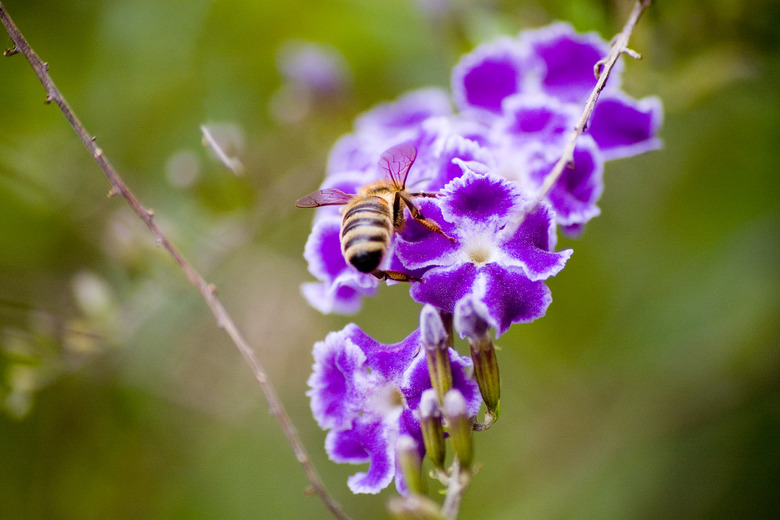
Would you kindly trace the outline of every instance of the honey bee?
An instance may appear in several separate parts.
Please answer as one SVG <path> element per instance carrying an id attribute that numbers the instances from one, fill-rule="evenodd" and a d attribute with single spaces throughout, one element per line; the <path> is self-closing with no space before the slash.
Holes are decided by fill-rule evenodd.
<path id="1" fill-rule="evenodd" d="M 413 218 L 426 228 L 445 237 L 451 241 L 455 240 L 443 232 L 439 224 L 424 217 L 412 198 L 419 197 L 436 197 L 439 193 L 407 192 L 405 185 L 408 174 L 417 156 L 417 148 L 407 141 L 391 148 L 382 153 L 378 165 L 386 174 L 386 179 L 361 187 L 356 194 L 349 194 L 334 188 L 318 190 L 298 200 L 295 205 L 303 209 L 329 205 L 344 205 L 340 236 L 341 251 L 346 261 L 359 271 L 372 274 L 381 280 L 388 279 L 399 281 L 419 281 L 419 279 L 400 271 L 380 270 L 379 266 L 386 255 L 394 232 L 402 231 L 405 223 L 404 209 L 408 208 Z"/>

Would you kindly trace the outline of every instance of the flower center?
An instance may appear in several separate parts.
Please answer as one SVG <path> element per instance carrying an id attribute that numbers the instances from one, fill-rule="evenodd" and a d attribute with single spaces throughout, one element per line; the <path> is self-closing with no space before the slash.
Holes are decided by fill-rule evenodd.
<path id="1" fill-rule="evenodd" d="M 473 236 L 463 248 L 463 250 L 469 260 L 473 263 L 480 266 L 490 262 L 494 254 L 494 244 L 490 237 L 482 235 L 476 235 L 478 236 Z"/>

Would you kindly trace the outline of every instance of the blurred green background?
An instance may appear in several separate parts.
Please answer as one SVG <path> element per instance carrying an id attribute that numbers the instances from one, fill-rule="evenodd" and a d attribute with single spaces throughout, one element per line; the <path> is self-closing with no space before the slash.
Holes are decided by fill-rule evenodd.
<path id="1" fill-rule="evenodd" d="M 777 158 L 780 134 L 780 7 L 773 1 L 657 2 L 640 22 L 631 44 L 645 59 L 626 63 L 623 88 L 636 97 L 659 95 L 665 103 L 664 150 L 607 164 L 602 211 L 579 240 L 559 240 L 576 251 L 564 271 L 549 283 L 555 300 L 544 320 L 514 328 L 499 340 L 503 381 L 502 418 L 494 428 L 475 437 L 481 470 L 464 500 L 461 518 L 534 519 L 777 518 L 780 514 L 780 268 L 780 213 Z M 101 148 L 187 258 L 219 289 L 219 294 L 270 374 L 330 490 L 354 518 L 381 518 L 390 489 L 378 497 L 350 495 L 345 478 L 363 467 L 331 464 L 305 398 L 312 343 L 353 320 L 384 342 L 399 341 L 416 326 L 418 309 L 401 287 L 383 288 L 357 317 L 323 316 L 305 305 L 297 287 L 311 278 L 301 255 L 313 214 L 293 208 L 295 199 L 318 187 L 329 148 L 363 110 L 415 88 L 446 85 L 459 55 L 488 39 L 561 19 L 609 39 L 624 24 L 630 1 L 376 1 L 102 0 L 2 1 Z M 0 519 L 227 519 L 328 518 L 318 498 L 304 496 L 307 483 L 247 366 L 185 278 L 120 198 L 106 198 L 110 186 L 55 106 L 44 106 L 44 92 L 22 56 L 0 59 L 0 407 Z M 291 41 L 324 44 L 342 55 L 343 82 L 325 95 L 309 95 L 278 67 Z M 245 176 L 233 176 L 200 142 L 204 123 L 245 165 Z M 0 32 L 1 48 L 11 47 L 6 33 Z"/>

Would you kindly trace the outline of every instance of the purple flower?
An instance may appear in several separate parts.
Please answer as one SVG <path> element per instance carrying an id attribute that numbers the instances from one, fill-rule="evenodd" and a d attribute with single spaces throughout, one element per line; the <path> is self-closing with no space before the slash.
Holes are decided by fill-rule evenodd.
<path id="1" fill-rule="evenodd" d="M 501 112 L 503 100 L 512 95 L 531 88 L 531 79 L 539 74 L 541 63 L 529 52 L 529 48 L 516 39 L 502 37 L 493 42 L 481 45 L 469 54 L 463 57 L 453 70 L 452 83 L 456 106 L 462 111 L 474 110 L 497 114 Z"/>
<path id="2" fill-rule="evenodd" d="M 341 138 L 332 149 L 323 188 L 337 188 L 350 194 L 386 175 L 375 163 L 383 151 L 405 140 L 417 147 L 417 159 L 406 180 L 410 191 L 438 191 L 461 177 L 464 171 L 495 174 L 516 182 L 526 200 L 537 197 L 546 177 L 552 171 L 582 113 L 584 101 L 595 84 L 594 65 L 609 52 L 610 45 L 594 33 L 579 34 L 568 24 L 560 23 L 521 33 L 517 38 L 504 37 L 480 46 L 462 58 L 451 73 L 454 105 L 446 91 L 433 88 L 414 91 L 392 102 L 381 104 L 357 118 L 354 132 Z M 543 197 L 549 208 L 538 213 L 551 216 L 567 235 L 581 234 L 587 222 L 600 213 L 597 203 L 603 191 L 604 162 L 653 150 L 661 146 L 657 134 L 663 116 L 658 98 L 633 99 L 620 90 L 620 66 L 613 71 L 585 131 L 577 141 L 572 167 L 567 167 L 554 187 Z M 356 272 L 341 257 L 337 230 L 341 207 L 318 208 L 305 255 L 318 282 L 303 285 L 302 291 L 312 305 L 324 312 L 354 313 L 359 310 L 363 296 L 374 294 L 378 283 L 373 277 Z M 394 254 L 392 245 L 381 268 L 402 271 L 418 277 L 436 267 L 429 277 L 439 276 L 448 263 L 454 247 L 412 222 L 407 211 L 404 255 Z M 487 273 L 494 267 L 475 261 L 457 265 L 464 284 L 450 286 L 446 309 L 466 292 L 466 281 L 487 285 Z M 544 314 L 544 306 L 520 310 L 516 301 L 496 323 L 527 321 Z M 425 216 L 442 224 L 449 217 L 432 200 L 418 199 Z M 546 294 L 540 279 L 529 276 L 520 290 Z M 412 295 L 421 300 L 430 290 L 412 284 Z M 500 243 L 509 232 L 498 226 L 494 240 Z M 461 221 L 452 221 L 443 231 L 453 236 L 448 229 L 461 227 Z M 479 276 L 473 266 L 482 265 Z"/>
<path id="3" fill-rule="evenodd" d="M 522 32 L 519 37 L 520 45 L 527 47 L 529 52 L 543 63 L 542 72 L 537 78 L 536 88 L 563 101 L 582 105 L 597 82 L 594 71 L 596 64 L 609 53 L 610 45 L 595 33 L 578 34 L 570 24 L 561 22 L 538 29 Z M 622 62 L 618 62 L 612 71 L 606 90 L 617 90 L 620 85 L 620 78 L 623 68 Z"/>
<path id="4" fill-rule="evenodd" d="M 406 489 L 396 456 L 396 440 L 402 435 L 407 435 L 416 440 L 423 456 L 423 443 L 419 420 L 415 413 L 419 405 L 422 392 L 431 387 L 424 350 L 420 345 L 419 331 L 415 332 L 399 343 L 386 345 L 378 342 L 364 333 L 357 325 L 349 324 L 342 331 L 330 333 L 323 342 L 316 343 L 313 351 L 315 362 L 312 374 L 308 382 L 313 414 L 320 427 L 329 431 L 326 438 L 326 451 L 334 462 L 369 463 L 368 471 L 357 473 L 348 479 L 348 484 L 353 493 L 377 493 L 395 478 L 398 491 L 405 494 Z M 449 352 L 453 371 L 453 386 L 462 393 L 468 404 L 468 414 L 473 417 L 478 411 L 481 400 L 477 385 L 468 377 L 471 362 L 450 348 Z"/>
<path id="5" fill-rule="evenodd" d="M 555 241 L 555 228 L 552 212 L 543 204 L 533 212 L 522 216 L 527 199 L 516 184 L 491 174 L 482 175 L 466 168 L 464 175 L 452 181 L 437 202 L 422 201 L 421 206 L 428 217 L 443 223 L 443 231 L 457 240 L 453 244 L 439 236 L 421 233 L 416 223 L 410 223 L 409 228 L 397 242 L 397 255 L 408 269 L 427 269 L 422 277 L 423 282 L 412 286 L 411 295 L 418 302 L 431 304 L 447 312 L 454 312 L 456 303 L 462 298 L 472 295 L 489 309 L 488 320 L 500 336 L 512 323 L 527 322 L 543 316 L 552 298 L 543 280 L 560 272 L 572 251 L 553 252 Z"/>
<path id="6" fill-rule="evenodd" d="M 564 168 L 561 177 L 547 196 L 547 200 L 555 212 L 555 220 L 568 235 L 577 226 L 581 226 L 600 213 L 597 203 L 603 191 L 603 161 L 601 153 L 593 139 L 587 135 L 583 135 L 577 141 L 573 155 L 573 164 Z M 528 148 L 524 160 L 525 167 L 522 171 L 523 176 L 517 178 L 525 188 L 535 193 L 542 185 L 546 177 L 553 169 L 560 155 L 551 153 L 549 147 L 538 146 Z"/>
<path id="7" fill-rule="evenodd" d="M 557 23 L 550 26 L 521 33 L 518 38 L 502 38 L 480 46 L 462 59 L 453 71 L 452 84 L 456 105 L 462 112 L 461 117 L 468 117 L 484 126 L 482 131 L 471 131 L 470 137 L 491 153 L 495 173 L 520 182 L 523 188 L 532 192 L 541 186 L 540 172 L 549 173 L 582 114 L 584 102 L 596 84 L 593 66 L 608 53 L 610 45 L 594 33 L 578 35 L 568 23 Z M 661 106 L 657 97 L 636 101 L 619 90 L 622 66 L 619 61 L 590 120 L 587 132 L 575 153 L 575 172 L 567 171 L 547 199 L 555 210 L 557 221 L 569 235 L 580 232 L 587 221 L 600 212 L 596 204 L 603 190 L 602 177 L 603 161 L 642 153 L 660 147 L 660 142 L 655 136 L 661 122 Z"/>
<path id="8" fill-rule="evenodd" d="M 475 141 L 456 134 L 442 140 L 441 145 L 437 150 L 435 155 L 425 162 L 425 166 L 421 168 L 421 175 L 430 180 L 426 188 L 430 191 L 442 190 L 450 181 L 462 176 L 464 167 L 482 172 L 491 168 L 494 163 L 494 157 L 490 150 L 479 144 Z"/>
<path id="9" fill-rule="evenodd" d="M 429 88 L 408 93 L 395 101 L 380 104 L 358 117 L 355 126 L 356 131 L 339 139 L 332 149 L 328 161 L 328 175 L 357 170 L 370 170 L 376 166 L 376 161 L 382 152 L 394 145 L 411 140 L 420 149 L 431 140 L 430 132 L 424 132 L 424 122 L 439 118 L 446 119 L 452 115 L 452 106 L 448 95 L 444 90 Z"/>
<path id="10" fill-rule="evenodd" d="M 662 106 L 660 100 L 655 97 L 649 97 L 637 101 L 622 93 L 614 93 L 600 98 L 595 108 L 588 126 L 587 133 L 592 136 L 601 151 L 605 160 L 610 160 L 633 156 L 660 148 L 662 143 L 655 136 L 659 129 L 662 121 Z"/>
<path id="11" fill-rule="evenodd" d="M 344 91 L 349 84 L 351 75 L 343 55 L 334 48 L 325 44 L 295 40 L 289 40 L 280 47 L 277 56 L 277 66 L 281 73 L 290 83 L 316 95 L 327 97 Z"/>
<path id="12" fill-rule="evenodd" d="M 320 281 L 306 283 L 301 286 L 302 293 L 311 306 L 324 313 L 354 314 L 359 311 L 362 305 L 362 297 L 367 295 L 374 296 L 379 283 L 375 277 L 364 274 L 348 266 L 342 254 L 339 235 L 341 224 L 341 216 L 337 214 L 323 217 L 317 220 L 306 244 L 304 254 L 309 266 L 309 271 Z M 330 208 L 319 208 L 324 211 Z"/>

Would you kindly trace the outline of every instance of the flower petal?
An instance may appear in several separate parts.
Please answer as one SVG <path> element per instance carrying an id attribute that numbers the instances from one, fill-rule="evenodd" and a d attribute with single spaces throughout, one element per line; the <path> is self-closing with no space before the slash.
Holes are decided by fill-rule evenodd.
<path id="1" fill-rule="evenodd" d="M 373 132 L 391 137 L 402 131 L 419 126 L 422 122 L 431 117 L 448 116 L 453 112 L 449 94 L 445 91 L 437 88 L 428 88 L 411 92 L 392 102 L 381 103 L 359 117 L 355 123 L 355 127 L 358 133 L 368 133 Z"/>
<path id="2" fill-rule="evenodd" d="M 364 396 L 354 387 L 354 375 L 362 370 L 367 357 L 361 349 L 348 339 L 348 335 L 358 327 L 351 323 L 343 331 L 329 333 L 325 340 L 314 345 L 313 354 L 315 361 L 312 374 L 307 382 L 310 388 L 307 394 L 311 399 L 312 413 L 322 429 L 342 429 L 348 427 L 356 416 L 353 410 L 359 407 Z"/>
<path id="3" fill-rule="evenodd" d="M 661 124 L 662 118 L 662 106 L 659 99 L 655 97 L 650 97 L 637 101 L 625 95 L 605 96 L 601 98 L 595 108 L 588 127 L 588 133 L 594 138 L 606 160 L 628 157 L 656 149 L 661 148 L 661 141 L 655 137 Z"/>
<path id="4" fill-rule="evenodd" d="M 537 68 L 521 44 L 514 38 L 501 38 L 490 43 L 481 45 L 469 54 L 465 55 L 453 69 L 452 78 L 452 88 L 458 108 L 465 111 L 471 108 L 482 109 L 496 114 L 500 113 L 502 100 L 521 90 L 524 77 L 528 72 Z"/>
<path id="5" fill-rule="evenodd" d="M 431 269 L 424 275 L 422 283 L 413 284 L 410 294 L 414 300 L 420 303 L 429 303 L 447 312 L 454 312 L 455 303 L 471 290 L 477 269 L 474 264 L 468 262 L 449 267 L 439 267 Z"/>
<path id="6" fill-rule="evenodd" d="M 308 262 L 310 273 L 320 280 L 332 282 L 348 267 L 341 252 L 339 233 L 341 225 L 341 219 L 338 215 L 319 219 L 315 223 L 304 248 L 304 257 Z"/>
<path id="7" fill-rule="evenodd" d="M 463 175 L 464 171 L 464 166 L 472 170 L 479 168 L 485 169 L 493 164 L 493 155 L 488 149 L 481 146 L 476 142 L 459 135 L 451 135 L 446 141 L 441 152 L 438 156 L 436 162 L 429 167 L 432 179 L 427 190 L 438 190 L 443 188 L 451 181 Z"/>
<path id="8" fill-rule="evenodd" d="M 502 118 L 495 124 L 491 136 L 494 141 L 508 140 L 512 146 L 522 146 L 530 142 L 544 142 L 556 144 L 561 143 L 567 137 L 578 121 L 581 108 L 571 103 L 564 103 L 554 97 L 541 93 L 519 94 L 505 100 Z"/>
<path id="9" fill-rule="evenodd" d="M 362 307 L 363 296 L 371 293 L 363 293 L 358 291 L 352 287 L 343 285 L 338 287 L 332 285 L 325 282 L 309 282 L 301 285 L 300 289 L 302 294 L 309 304 L 315 309 L 324 314 L 328 314 L 335 313 L 345 315 L 351 315 L 359 312 Z"/>
<path id="10" fill-rule="evenodd" d="M 482 175 L 472 171 L 466 171 L 464 175 L 452 181 L 446 186 L 444 195 L 440 199 L 443 218 L 458 225 L 464 225 L 472 224 L 482 229 L 495 230 L 513 214 L 518 211 L 523 200 L 523 196 L 516 184 L 510 183 L 499 177 L 492 175 Z"/>
<path id="11" fill-rule="evenodd" d="M 549 194 L 547 198 L 555 212 L 558 224 L 562 226 L 569 226 L 577 224 L 583 224 L 599 214 L 600 210 L 596 204 L 603 192 L 603 159 L 596 144 L 589 135 L 581 135 L 576 144 L 573 156 L 573 166 L 564 168 L 561 176 Z M 530 178 L 531 184 L 540 187 L 554 166 L 555 162 L 545 151 L 541 151 L 537 155 L 529 160 L 531 167 Z"/>
<path id="12" fill-rule="evenodd" d="M 339 234 L 341 223 L 340 216 L 327 216 L 317 219 L 305 247 L 304 257 L 308 262 L 310 272 L 323 283 L 304 284 L 301 289 L 303 294 L 312 306 L 324 313 L 337 312 L 348 314 L 359 311 L 362 295 L 374 295 L 379 281 L 374 277 L 361 273 L 347 265 L 341 252 Z"/>
<path id="13" fill-rule="evenodd" d="M 331 431 L 326 438 L 326 449 L 332 460 L 339 462 L 359 463 L 369 461 L 369 471 L 356 473 L 348 478 L 348 486 L 353 493 L 361 493 L 376 494 L 389 485 L 393 478 L 395 471 L 395 447 L 388 442 L 387 433 L 381 423 L 361 424 L 352 430 L 342 431 Z"/>
<path id="14" fill-rule="evenodd" d="M 497 264 L 489 264 L 480 269 L 475 286 L 475 296 L 484 303 L 489 311 L 489 320 L 496 332 L 497 337 L 504 333 L 512 324 L 530 322 L 544 315 L 552 300 L 550 292 L 546 285 L 541 281 L 530 281 L 519 268 L 504 268 Z"/>
<path id="15" fill-rule="evenodd" d="M 525 216 L 522 223 L 507 241 L 503 242 L 500 247 L 505 255 L 502 263 L 507 266 L 512 265 L 521 267 L 530 281 L 542 280 L 555 275 L 562 270 L 566 262 L 572 253 L 571 249 L 552 253 L 551 234 L 554 234 L 555 225 L 547 205 L 542 205 L 533 212 Z"/>
<path id="16" fill-rule="evenodd" d="M 533 53 L 543 61 L 546 69 L 541 78 L 541 90 L 562 100 L 579 104 L 583 103 L 596 83 L 594 68 L 598 61 L 608 54 L 610 47 L 597 33 L 578 34 L 569 23 L 557 23 L 534 31 L 523 32 L 520 37 L 523 43 L 531 47 Z M 613 90 L 619 86 L 622 69 L 622 62 L 618 61 L 610 76 L 610 80 L 607 84 L 607 90 Z"/>
<path id="17" fill-rule="evenodd" d="M 457 247 L 441 235 L 433 232 L 412 218 L 408 218 L 403 232 L 397 235 L 395 246 L 395 252 L 405 269 L 418 270 L 426 269 L 438 265 L 446 265 L 452 262 L 452 256 L 457 254 Z M 444 221 L 439 206 L 431 200 L 418 199 L 417 203 L 426 218 L 438 223 L 446 235 L 453 236 L 457 233 L 454 224 Z"/>

